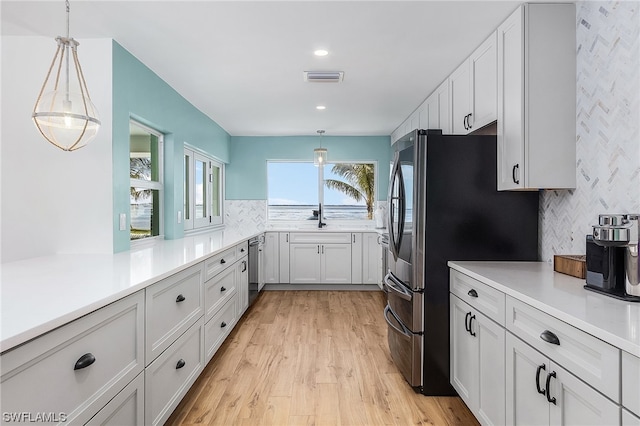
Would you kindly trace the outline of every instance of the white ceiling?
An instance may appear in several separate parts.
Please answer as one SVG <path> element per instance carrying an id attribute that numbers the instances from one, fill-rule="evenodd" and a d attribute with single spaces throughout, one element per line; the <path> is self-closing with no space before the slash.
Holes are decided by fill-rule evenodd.
<path id="1" fill-rule="evenodd" d="M 389 135 L 474 49 L 521 3 L 510 1 L 205 1 L 117 1 L 71 0 L 71 35 L 74 39 L 112 37 L 163 79 L 189 101 L 232 135 L 315 135 L 317 129 L 325 129 L 327 135 Z M 53 37 L 66 34 L 64 1 L 3 1 L 1 5 L 2 35 L 37 35 Z M 304 70 L 344 70 L 344 82 L 339 84 L 303 82 Z M 312 52 L 320 47 L 331 52 L 325 57 L 315 57 Z M 326 111 L 315 110 L 317 104 L 326 105 Z M 82 64 L 82 44 L 78 56 Z"/>

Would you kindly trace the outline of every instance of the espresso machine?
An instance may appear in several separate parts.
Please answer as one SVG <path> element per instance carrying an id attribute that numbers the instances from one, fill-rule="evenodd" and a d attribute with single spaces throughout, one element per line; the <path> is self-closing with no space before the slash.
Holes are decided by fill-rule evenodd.
<path id="1" fill-rule="evenodd" d="M 640 233 L 639 222 L 640 214 L 613 214 L 609 215 L 599 215 L 599 224 L 593 227 L 593 234 L 587 236 L 586 249 L 587 264 L 586 289 L 599 292 L 610 296 L 629 301 L 640 302 L 640 259 L 638 255 Z"/>

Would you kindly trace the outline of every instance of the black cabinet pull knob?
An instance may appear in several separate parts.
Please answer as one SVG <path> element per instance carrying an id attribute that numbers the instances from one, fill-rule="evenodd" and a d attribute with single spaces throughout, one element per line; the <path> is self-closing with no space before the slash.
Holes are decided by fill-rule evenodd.
<path id="1" fill-rule="evenodd" d="M 519 184 L 519 179 L 516 178 L 516 172 L 519 168 L 519 164 L 515 164 L 513 167 L 512 172 L 512 177 L 513 181 L 515 184 Z"/>
<path id="2" fill-rule="evenodd" d="M 225 292 L 227 289 L 225 287 L 221 287 L 220 291 L 223 292 Z"/>
<path id="3" fill-rule="evenodd" d="M 546 366 L 544 364 L 537 366 L 536 377 L 536 384 L 537 392 L 540 394 L 545 395 L 546 393 L 545 389 L 541 389 L 540 386 L 540 374 L 542 370 L 546 370 Z"/>
<path id="4" fill-rule="evenodd" d="M 183 368 L 186 364 L 187 363 L 183 360 L 185 359 L 180 359 L 177 363 L 175 368 L 178 369 L 179 369 Z"/>
<path id="5" fill-rule="evenodd" d="M 546 387 L 546 397 L 548 402 L 557 405 L 556 403 L 556 399 L 555 397 L 551 397 L 549 388 L 550 386 L 550 382 L 552 377 L 555 378 L 556 376 L 556 372 L 554 371 L 547 375 L 546 384 L 545 389 Z"/>
<path id="6" fill-rule="evenodd" d="M 474 315 L 472 315 L 469 320 L 469 333 L 470 333 L 472 337 L 473 335 L 475 338 L 476 334 L 472 329 L 472 321 L 477 317 Z"/>
<path id="7" fill-rule="evenodd" d="M 472 289 L 468 291 L 468 295 L 471 297 L 477 298 L 478 296 L 478 294 L 476 290 L 474 289 Z"/>
<path id="8" fill-rule="evenodd" d="M 90 353 L 86 353 L 79 358 L 75 364 L 74 369 L 74 370 L 78 370 L 83 369 L 93 364 L 96 360 L 94 356 Z"/>
<path id="9" fill-rule="evenodd" d="M 560 342 L 557 336 L 552 332 L 548 330 L 546 330 L 541 333 L 540 338 L 544 341 L 551 344 L 560 345 Z"/>
<path id="10" fill-rule="evenodd" d="M 178 303 L 182 302 L 187 299 L 181 294 L 179 294 L 176 298 L 176 303 Z"/>
<path id="11" fill-rule="evenodd" d="M 220 264 L 225 264 L 226 262 L 223 257 L 220 261 Z"/>
<path id="12" fill-rule="evenodd" d="M 470 326 L 468 325 L 469 319 L 470 315 L 471 317 L 471 312 L 468 312 L 465 316 L 465 330 L 468 332 L 470 332 Z"/>
<path id="13" fill-rule="evenodd" d="M 222 322 L 220 326 L 221 328 L 225 328 L 227 326 L 226 322 Z"/>
<path id="14" fill-rule="evenodd" d="M 245 252 L 245 249 L 243 248 L 241 248 L 240 252 L 243 253 Z"/>

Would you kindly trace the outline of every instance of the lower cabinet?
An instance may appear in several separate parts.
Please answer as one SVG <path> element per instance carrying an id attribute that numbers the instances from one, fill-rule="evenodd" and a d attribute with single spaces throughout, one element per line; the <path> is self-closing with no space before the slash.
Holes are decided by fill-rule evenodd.
<path id="1" fill-rule="evenodd" d="M 116 426 L 121 425 L 144 425 L 144 373 L 141 373 L 87 423 L 87 425 L 93 426 L 112 425 Z"/>
<path id="2" fill-rule="evenodd" d="M 507 399 L 507 424 L 595 425 L 620 425 L 620 407 L 539 352 L 510 333 L 507 333 L 506 343 L 507 351 L 506 367 Z"/>
<path id="3" fill-rule="evenodd" d="M 290 243 L 290 283 L 295 284 L 351 284 L 351 244 L 330 243 L 322 244 L 296 243 Z"/>
<path id="4" fill-rule="evenodd" d="M 145 371 L 145 424 L 159 425 L 164 423 L 189 389 L 204 368 L 205 364 L 204 346 L 205 342 L 204 331 L 204 320 L 201 318 L 148 366 Z"/>
<path id="5" fill-rule="evenodd" d="M 451 352 L 450 375 L 452 385 L 470 409 L 482 424 L 489 425 L 501 425 L 505 423 L 505 394 L 504 390 L 505 376 L 504 362 L 505 354 L 505 330 L 500 326 L 452 294 L 450 300 L 450 335 Z"/>
<path id="6" fill-rule="evenodd" d="M 243 257 L 236 266 L 237 271 L 236 276 L 237 280 L 238 296 L 237 300 L 238 310 L 239 316 L 243 314 L 248 307 L 249 303 L 249 284 L 248 259 Z"/>
<path id="7" fill-rule="evenodd" d="M 381 259 L 382 247 L 380 241 L 380 235 L 377 233 L 363 233 L 362 236 L 363 241 L 362 248 L 362 278 L 361 282 L 364 284 L 374 284 L 379 285 L 382 281 Z"/>
<path id="8" fill-rule="evenodd" d="M 205 350 L 206 362 L 208 363 L 235 325 L 239 316 L 238 313 L 238 295 L 228 301 L 212 319 L 205 324 Z"/>
<path id="9" fill-rule="evenodd" d="M 622 426 L 640 426 L 640 417 L 638 417 L 633 414 L 627 410 L 623 408 L 622 411 Z"/>

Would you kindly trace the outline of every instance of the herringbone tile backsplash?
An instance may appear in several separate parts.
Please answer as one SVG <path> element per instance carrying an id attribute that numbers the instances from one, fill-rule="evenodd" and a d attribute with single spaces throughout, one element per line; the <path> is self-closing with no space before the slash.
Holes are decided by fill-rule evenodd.
<path id="1" fill-rule="evenodd" d="M 577 188 L 570 191 L 542 191 L 540 195 L 540 246 L 541 260 L 551 262 L 554 254 L 585 254 L 585 236 L 591 233 L 591 225 L 596 224 L 600 213 L 640 213 L 640 6 L 639 1 L 605 2 L 577 2 L 576 32 L 577 36 L 577 117 L 576 124 L 577 146 Z"/>

